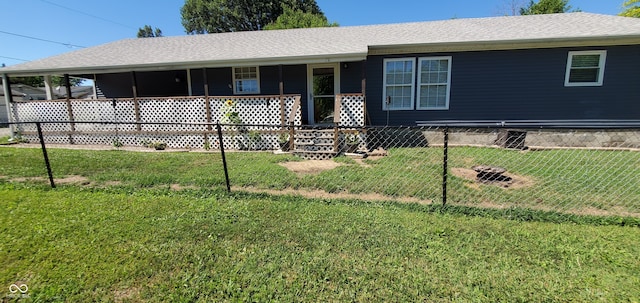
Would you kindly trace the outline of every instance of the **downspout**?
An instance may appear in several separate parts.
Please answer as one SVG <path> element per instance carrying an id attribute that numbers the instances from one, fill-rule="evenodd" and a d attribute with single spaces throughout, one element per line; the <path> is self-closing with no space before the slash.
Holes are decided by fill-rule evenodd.
<path id="1" fill-rule="evenodd" d="M 7 113 L 7 118 L 8 122 L 11 122 L 11 111 L 10 106 L 13 101 L 12 99 L 12 95 L 11 91 L 9 78 L 7 74 L 2 74 L 2 81 L 5 98 L 6 109 Z M 13 124 L 9 125 L 11 132 L 11 137 L 13 140 L 15 132 L 15 128 Z"/>

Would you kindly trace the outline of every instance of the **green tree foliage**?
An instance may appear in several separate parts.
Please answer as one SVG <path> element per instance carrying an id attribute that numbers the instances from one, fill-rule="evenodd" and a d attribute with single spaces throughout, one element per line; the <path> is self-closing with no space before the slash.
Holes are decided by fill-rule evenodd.
<path id="1" fill-rule="evenodd" d="M 623 16 L 630 17 L 635 17 L 640 18 L 640 0 L 628 0 L 623 3 L 623 6 L 625 10 L 619 15 Z"/>
<path id="2" fill-rule="evenodd" d="M 300 28 L 325 27 L 334 27 L 339 25 L 336 22 L 330 23 L 323 14 L 314 14 L 309 12 L 305 12 L 299 9 L 293 9 L 289 7 L 285 7 L 282 14 L 273 22 L 264 27 L 265 30 L 285 29 Z"/>
<path id="3" fill-rule="evenodd" d="M 155 30 L 149 25 L 145 25 L 144 27 L 140 28 L 137 34 L 137 38 L 159 37 L 162 37 L 162 31 L 158 28 L 156 26 Z"/>
<path id="4" fill-rule="evenodd" d="M 39 76 L 34 76 L 32 77 L 10 77 L 10 84 L 23 84 L 28 85 L 34 87 L 44 87 L 44 78 Z M 64 81 L 64 77 L 54 76 L 51 79 L 51 86 L 65 86 Z M 70 84 L 73 86 L 77 86 L 81 84 L 83 79 L 74 78 L 70 78 Z"/>
<path id="5" fill-rule="evenodd" d="M 182 21 L 185 31 L 189 34 L 198 34 L 228 32 L 243 31 L 262 30 L 267 25 L 276 21 L 279 16 L 283 14 L 283 7 L 289 7 L 295 10 L 300 10 L 307 13 L 323 15 L 315 0 L 185 0 L 185 4 L 181 9 Z"/>
<path id="6" fill-rule="evenodd" d="M 568 4 L 569 0 L 539 0 L 537 3 L 531 0 L 528 6 L 524 7 L 520 9 L 520 14 L 523 15 L 547 14 L 560 13 L 565 13 L 570 11 L 572 7 Z"/>

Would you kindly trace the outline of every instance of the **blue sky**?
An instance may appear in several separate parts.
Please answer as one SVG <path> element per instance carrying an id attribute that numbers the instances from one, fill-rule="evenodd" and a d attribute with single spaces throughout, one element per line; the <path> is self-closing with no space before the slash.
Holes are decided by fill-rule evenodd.
<path id="1" fill-rule="evenodd" d="M 185 0 L 113 0 L 109 1 L 81 0 L 0 0 L 0 63 L 12 65 L 75 50 L 80 46 L 89 47 L 127 38 L 135 38 L 138 29 L 146 24 L 160 28 L 165 36 L 185 35 L 181 22 L 180 9 Z M 456 18 L 489 17 L 508 14 L 511 2 L 527 3 L 529 0 L 450 0 L 446 1 L 414 0 L 316 0 L 330 21 L 338 22 L 342 26 L 437 20 Z M 570 6 L 586 12 L 615 15 L 622 10 L 622 0 L 570 0 Z M 31 38 L 47 40 L 43 41 Z"/>

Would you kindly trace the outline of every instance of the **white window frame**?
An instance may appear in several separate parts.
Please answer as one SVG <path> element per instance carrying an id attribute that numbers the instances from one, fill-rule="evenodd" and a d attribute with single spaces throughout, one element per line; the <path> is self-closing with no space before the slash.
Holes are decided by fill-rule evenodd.
<path id="1" fill-rule="evenodd" d="M 234 94 L 239 95 L 256 94 L 260 94 L 260 75 L 259 66 L 240 66 L 238 67 L 233 67 L 232 70 L 232 75 L 233 90 Z M 240 81 L 245 80 L 250 80 L 248 79 L 237 79 L 236 77 L 237 73 L 236 70 L 239 69 L 241 70 L 243 68 L 255 68 L 256 70 L 256 76 L 255 80 L 257 81 L 257 91 L 238 91 L 237 81 L 240 80 Z"/>
<path id="2" fill-rule="evenodd" d="M 382 107 L 384 111 L 409 110 L 413 110 L 415 106 L 415 88 L 416 64 L 416 57 L 406 57 L 404 58 L 389 58 L 383 60 L 383 84 Z M 411 86 L 411 101 L 409 107 L 391 107 L 387 105 L 386 98 L 387 94 L 386 92 L 388 86 L 394 86 L 387 84 L 387 62 L 396 62 L 401 61 L 403 62 L 410 61 L 412 65 Z"/>
<path id="3" fill-rule="evenodd" d="M 451 82 L 452 56 L 439 56 L 437 57 L 420 57 L 418 60 L 418 64 L 416 70 L 417 80 L 417 86 L 416 109 L 419 110 L 448 110 L 449 106 Z M 434 60 L 448 60 L 447 83 L 421 83 L 421 65 L 423 61 L 431 61 Z M 421 90 L 421 86 L 430 86 L 432 85 L 434 86 L 439 85 L 446 85 L 446 95 L 445 106 L 441 107 L 434 107 L 420 106 Z"/>
<path id="4" fill-rule="evenodd" d="M 568 52 L 567 63 L 565 77 L 565 86 L 568 87 L 593 86 L 602 86 L 604 77 L 607 50 L 594 50 L 592 51 L 572 51 Z M 569 82 L 570 78 L 570 74 L 573 69 L 579 69 L 571 67 L 574 56 L 578 56 L 581 55 L 600 55 L 598 67 L 599 72 L 597 81 L 593 82 Z"/>

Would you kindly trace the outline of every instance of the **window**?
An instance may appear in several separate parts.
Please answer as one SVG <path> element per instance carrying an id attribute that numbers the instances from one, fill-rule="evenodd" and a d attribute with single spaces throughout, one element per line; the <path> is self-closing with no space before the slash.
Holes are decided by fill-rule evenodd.
<path id="1" fill-rule="evenodd" d="M 260 93 L 259 80 L 259 72 L 258 67 L 237 67 L 233 69 L 233 84 L 234 94 L 255 94 Z"/>
<path id="2" fill-rule="evenodd" d="M 414 58 L 404 58 L 400 59 L 384 59 L 384 79 L 383 94 L 384 98 L 383 103 L 383 110 L 409 110 L 413 109 L 414 99 L 414 89 L 415 75 L 414 70 L 415 62 Z"/>
<path id="3" fill-rule="evenodd" d="M 602 86 L 605 65 L 606 51 L 575 51 L 568 53 L 568 57 L 565 80 L 565 86 Z"/>
<path id="4" fill-rule="evenodd" d="M 418 99 L 417 109 L 448 109 L 449 104 L 451 65 L 451 57 L 428 57 L 419 59 L 418 70 L 418 84 L 417 101 Z"/>

